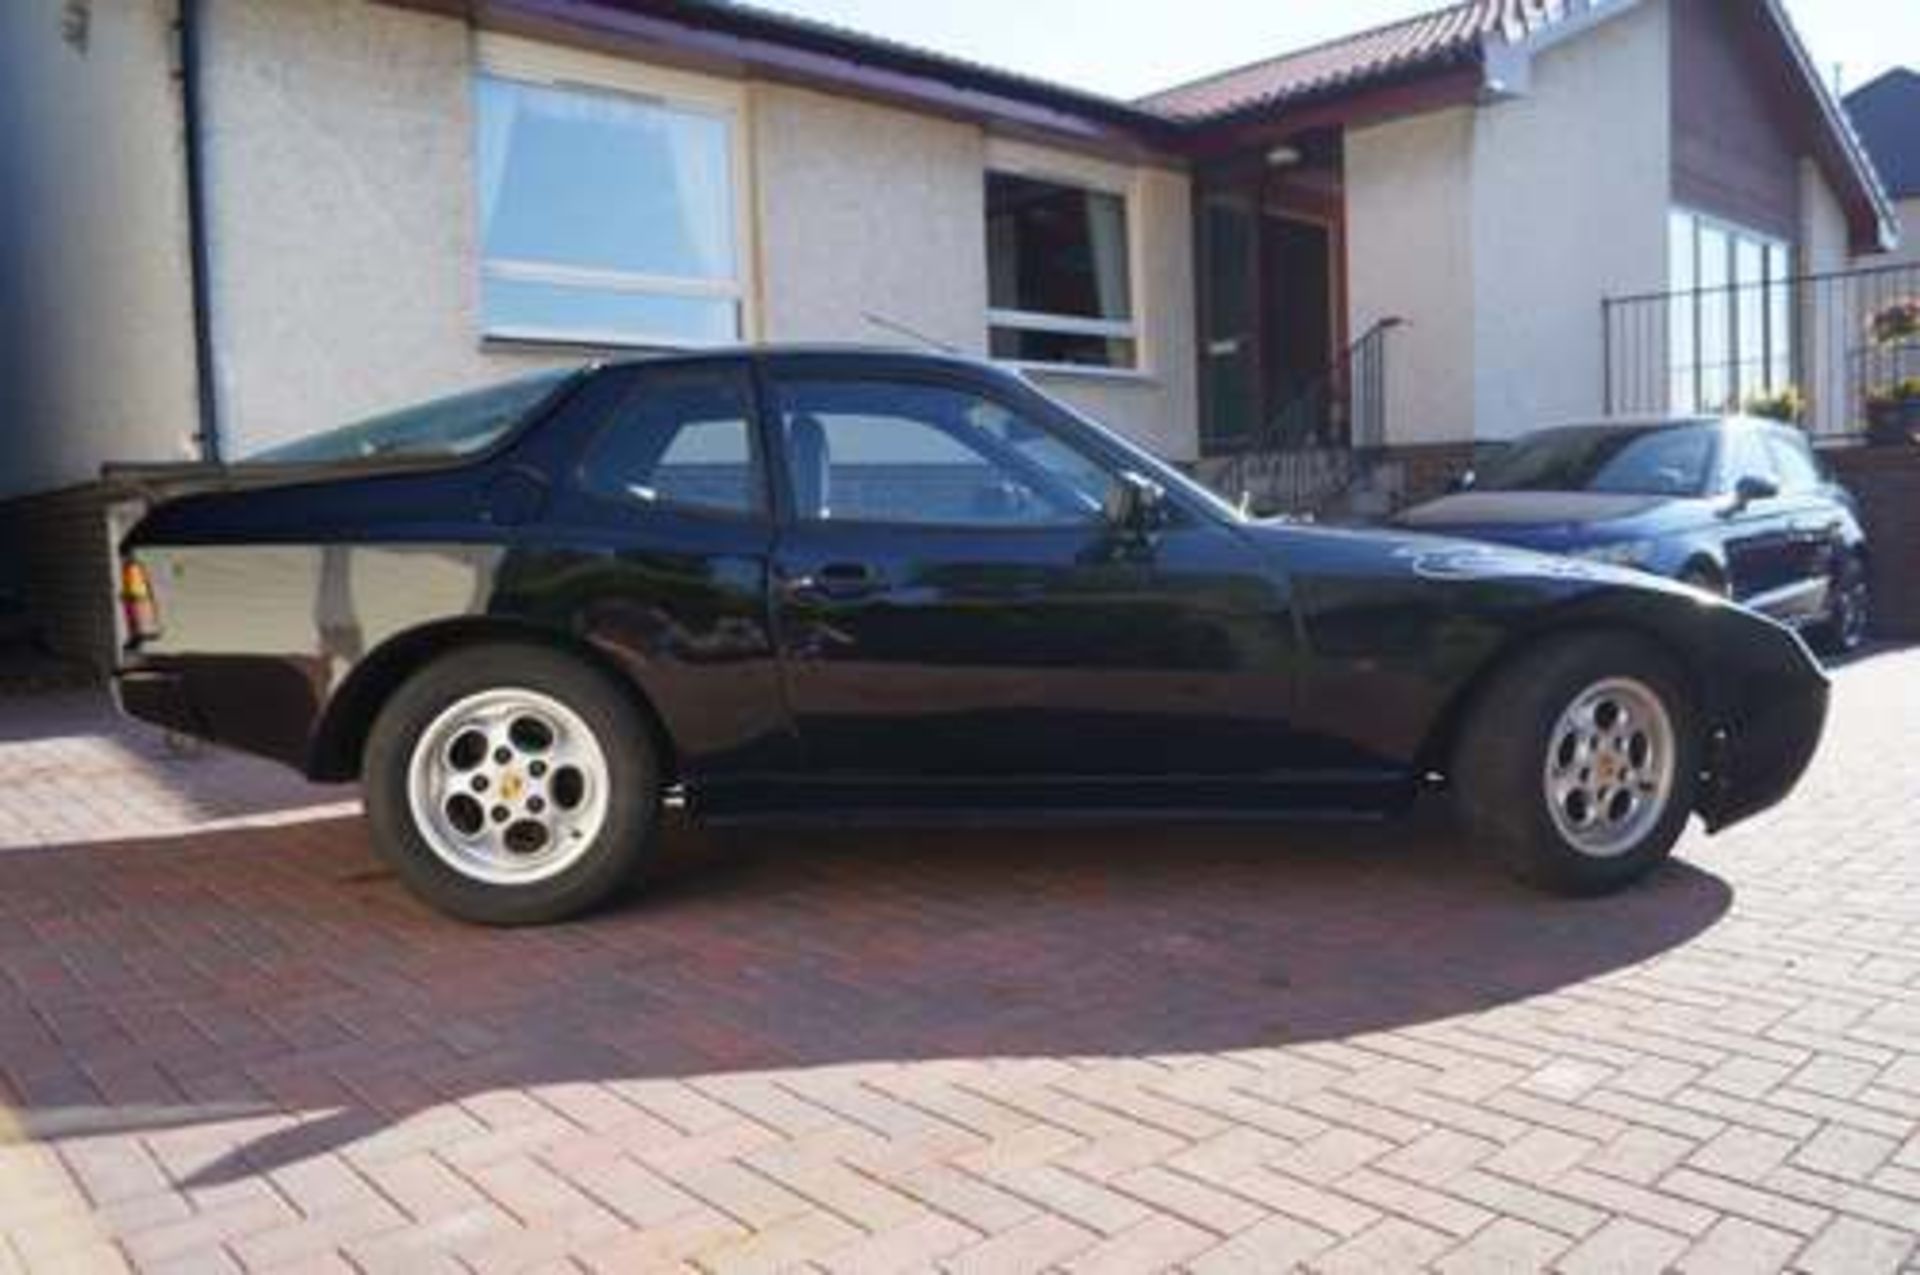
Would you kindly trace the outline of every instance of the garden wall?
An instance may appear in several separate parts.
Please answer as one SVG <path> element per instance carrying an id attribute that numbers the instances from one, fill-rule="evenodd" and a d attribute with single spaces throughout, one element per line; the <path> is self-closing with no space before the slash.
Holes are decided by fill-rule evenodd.
<path id="1" fill-rule="evenodd" d="M 1841 481 L 1858 499 L 1873 553 L 1872 576 L 1877 635 L 1890 639 L 1920 639 L 1920 445 L 1838 447 L 1824 453 Z"/>

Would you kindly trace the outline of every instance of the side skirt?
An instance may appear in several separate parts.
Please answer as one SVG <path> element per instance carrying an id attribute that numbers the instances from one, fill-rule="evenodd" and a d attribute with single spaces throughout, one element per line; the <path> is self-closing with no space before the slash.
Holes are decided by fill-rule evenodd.
<path id="1" fill-rule="evenodd" d="M 1323 820 L 1376 819 L 1397 814 L 1411 805 L 1418 786 L 1409 774 L 1341 774 L 1305 776 L 1264 776 L 1257 780 L 1224 780 L 1216 776 L 1075 778 L 1070 780 L 982 777 L 956 779 L 770 776 L 690 789 L 686 795 L 687 811 L 697 819 L 714 824 L 793 821 L 900 825 L 934 821 L 943 826 L 1008 826 L 1073 823 Z"/>

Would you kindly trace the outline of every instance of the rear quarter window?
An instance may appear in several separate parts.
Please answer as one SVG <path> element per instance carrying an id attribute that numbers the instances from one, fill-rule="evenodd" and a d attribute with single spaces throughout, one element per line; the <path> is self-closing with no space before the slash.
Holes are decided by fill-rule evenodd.
<path id="1" fill-rule="evenodd" d="M 754 436 L 752 402 L 744 377 L 733 369 L 687 368 L 647 372 L 590 441 L 581 461 L 578 482 L 590 494 L 644 508 L 654 507 L 749 517 L 764 511 L 764 484 Z"/>

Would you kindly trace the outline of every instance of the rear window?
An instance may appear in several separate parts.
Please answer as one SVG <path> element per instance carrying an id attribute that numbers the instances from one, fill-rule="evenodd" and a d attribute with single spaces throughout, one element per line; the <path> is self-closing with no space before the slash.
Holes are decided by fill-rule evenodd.
<path id="1" fill-rule="evenodd" d="M 362 420 L 247 456 L 242 463 L 271 464 L 325 463 L 373 458 L 452 459 L 480 453 L 501 439 L 578 374 L 577 369 L 563 369 L 544 372 L 489 387 L 448 396 Z"/>

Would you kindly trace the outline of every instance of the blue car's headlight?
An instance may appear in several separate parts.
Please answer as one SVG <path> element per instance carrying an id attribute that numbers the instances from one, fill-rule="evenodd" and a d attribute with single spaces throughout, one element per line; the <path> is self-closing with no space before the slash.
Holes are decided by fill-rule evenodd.
<path id="1" fill-rule="evenodd" d="M 1659 543 L 1652 540 L 1628 540 L 1587 547 L 1572 551 L 1570 556 L 1590 561 L 1627 567 L 1645 567 L 1658 551 Z"/>

